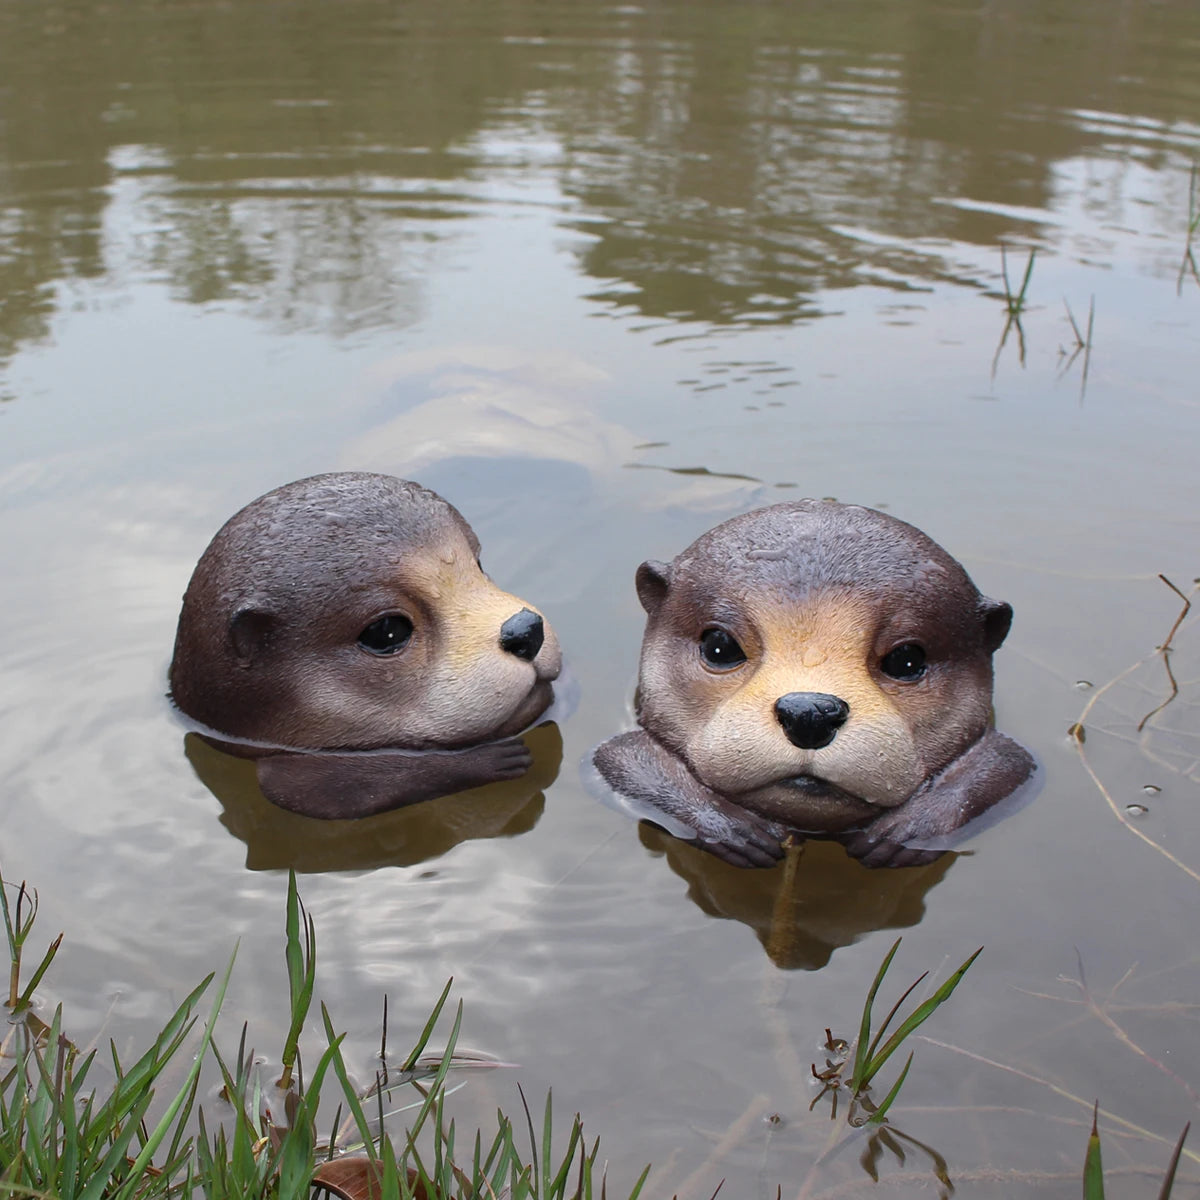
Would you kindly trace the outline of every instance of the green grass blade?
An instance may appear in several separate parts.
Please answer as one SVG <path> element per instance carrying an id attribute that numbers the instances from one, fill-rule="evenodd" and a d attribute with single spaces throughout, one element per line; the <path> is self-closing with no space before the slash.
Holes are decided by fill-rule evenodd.
<path id="1" fill-rule="evenodd" d="M 444 1126 L 444 1099 L 444 1094 L 439 1099 L 435 1115 L 435 1120 L 439 1135 L 435 1140 L 435 1145 L 442 1147 L 442 1131 L 445 1127 L 444 1142 L 444 1154 L 439 1153 L 438 1170 L 438 1179 L 443 1195 L 449 1196 L 453 1193 L 456 1166 L 455 1157 L 455 1123 L 451 1121 L 448 1127 Z"/>
<path id="2" fill-rule="evenodd" d="M 299 935 L 300 923 L 300 905 L 296 877 L 294 869 L 289 869 L 285 925 L 286 943 L 285 956 L 290 989 L 290 1000 L 294 1008 L 304 975 L 304 957 Z"/>
<path id="3" fill-rule="evenodd" d="M 864 1074 L 868 1061 L 867 1054 L 871 1038 L 871 1018 L 872 1008 L 876 995 L 884 977 L 901 943 L 902 938 L 897 938 L 879 968 L 867 996 L 864 1004 L 856 1048 L 854 1068 L 851 1080 L 852 1089 L 857 1092 L 865 1081 Z"/>
<path id="4" fill-rule="evenodd" d="M 121 1194 L 122 1189 L 114 1192 L 110 1187 L 113 1175 L 119 1167 L 125 1165 L 127 1148 L 137 1130 L 153 1098 L 152 1092 L 145 1091 L 128 1115 L 128 1119 L 120 1126 L 111 1141 L 107 1152 L 84 1187 L 78 1194 L 78 1200 L 100 1200 L 100 1198 Z"/>
<path id="5" fill-rule="evenodd" d="M 1018 304 L 1023 306 L 1026 294 L 1030 281 L 1035 259 L 1036 252 L 1036 248 L 1031 248 L 1021 287 L 1018 296 Z"/>
<path id="6" fill-rule="evenodd" d="M 545 1106 L 542 1134 L 541 1155 L 541 1178 L 545 1183 L 547 1197 L 552 1197 L 554 1193 L 551 1181 L 552 1106 L 552 1089 L 548 1089 Z"/>
<path id="7" fill-rule="evenodd" d="M 453 1063 L 454 1050 L 460 1030 L 463 1014 L 463 1006 L 460 999 L 457 1010 L 456 1019 L 448 1040 L 446 1048 L 436 1074 L 429 1085 L 427 1094 L 411 1126 L 410 1139 L 416 1139 L 431 1109 L 441 1094 L 446 1075 Z"/>
<path id="8" fill-rule="evenodd" d="M 6 889 L 8 885 L 4 879 L 2 871 L 0 871 L 0 911 L 2 911 L 6 934 L 10 953 L 10 957 L 15 957 L 18 947 L 8 902 Z"/>
<path id="9" fill-rule="evenodd" d="M 183 1140 L 183 1136 L 188 1125 L 198 1092 L 199 1084 L 198 1075 L 193 1081 L 191 1088 L 179 1117 L 176 1127 L 176 1132 L 167 1151 L 167 1159 L 175 1159 L 177 1155 L 184 1154 L 190 1146 L 191 1139 Z"/>
<path id="10" fill-rule="evenodd" d="M 518 1090 L 525 1115 L 531 1150 L 531 1158 L 529 1166 L 526 1170 L 532 1170 L 532 1180 L 533 1194 L 540 1198 L 541 1194 L 539 1183 L 539 1163 L 537 1143 L 530 1111 L 523 1089 L 518 1082 Z"/>
<path id="11" fill-rule="evenodd" d="M 930 999 L 921 1004 L 901 1025 L 887 1041 L 879 1052 L 867 1064 L 861 1084 L 868 1083 L 909 1034 L 922 1024 L 939 1007 L 949 998 L 967 971 L 982 951 L 981 946 L 942 984 Z"/>
<path id="12" fill-rule="evenodd" d="M 336 1035 L 326 1006 L 322 1003 L 321 1008 L 329 1049 L 333 1052 L 332 1066 L 341 1086 L 347 1105 L 354 1120 L 368 1157 L 375 1163 L 377 1157 L 373 1137 L 360 1098 L 350 1082 L 340 1047 L 345 1035 Z"/>
<path id="13" fill-rule="evenodd" d="M 453 976 L 448 981 L 427 1022 L 415 1046 L 402 1066 L 401 1070 L 406 1072 L 414 1070 L 421 1055 L 424 1051 L 443 1009 L 453 983 Z"/>
<path id="14" fill-rule="evenodd" d="M 907 999 L 920 985 L 928 976 L 929 972 L 925 971 L 905 990 L 889 1011 L 873 1037 L 867 1053 L 868 1062 L 872 1059 L 880 1042 L 899 1010 Z"/>
<path id="15" fill-rule="evenodd" d="M 39 966 L 22 992 L 13 1010 L 18 1012 L 30 1005 L 33 993 L 51 964 L 64 938 L 64 934 L 60 933 L 50 945 Z"/>
<path id="16" fill-rule="evenodd" d="M 1104 1200 L 1104 1191 L 1100 1139 L 1097 1126 L 1098 1102 L 1094 1108 L 1092 1127 L 1088 1142 L 1083 1178 L 1083 1200 Z"/>
<path id="17" fill-rule="evenodd" d="M 509 1177 L 510 1171 L 515 1174 L 517 1157 L 513 1139 L 512 1123 L 499 1108 L 497 1114 L 497 1123 L 498 1131 L 492 1149 L 482 1167 L 484 1181 L 487 1181 L 490 1173 L 490 1190 L 498 1196 L 503 1188 L 505 1179 Z"/>
<path id="18" fill-rule="evenodd" d="M 158 1147 L 165 1138 L 198 1078 L 226 992 L 236 957 L 236 948 L 226 968 L 224 976 L 214 996 L 209 1016 L 202 1034 L 201 1041 L 183 1085 L 172 1100 L 163 1116 L 141 1149 L 130 1170 L 134 1183 L 122 1191 L 121 1196 L 132 1195 Z"/>
<path id="19" fill-rule="evenodd" d="M 290 869 L 286 905 L 285 932 L 285 957 L 289 986 L 290 1023 L 281 1055 L 283 1070 L 277 1086 L 285 1090 L 291 1086 L 292 1073 L 298 1053 L 299 1039 L 310 1008 L 315 984 L 316 937 L 314 923 L 305 910 L 299 898 L 294 869 Z"/>
<path id="20" fill-rule="evenodd" d="M 573 1165 L 577 1149 L 582 1139 L 582 1121 L 576 1113 L 570 1132 L 568 1146 L 559 1170 L 547 1187 L 547 1197 L 561 1197 L 565 1195 L 568 1175 Z M 548 1130 L 543 1144 L 545 1169 L 545 1177 L 549 1179 L 549 1170 L 551 1163 L 549 1149 L 550 1139 Z M 549 1115 L 550 1095 L 548 1090 L 547 1101 L 547 1115 Z"/>
<path id="21" fill-rule="evenodd" d="M 20 912 L 22 896 L 28 894 L 24 882 L 20 885 L 18 896 L 18 916 L 15 924 L 12 918 L 6 891 L 8 884 L 0 872 L 0 910 L 2 910 L 10 955 L 14 969 L 20 964 L 21 949 L 36 916 L 38 903 L 36 891 L 31 894 L 33 913 L 29 920 L 22 922 Z"/>
<path id="22" fill-rule="evenodd" d="M 633 1191 L 630 1193 L 629 1200 L 637 1200 L 648 1177 L 651 1169 L 648 1163 L 636 1182 Z"/>
<path id="23" fill-rule="evenodd" d="M 135 1097 L 151 1085 L 160 1072 L 163 1064 L 175 1053 L 187 1036 L 194 1023 L 191 1016 L 193 1008 L 214 977 L 211 973 L 187 996 L 160 1033 L 151 1048 L 126 1072 L 116 1059 L 114 1046 L 114 1072 L 119 1079 L 111 1097 L 102 1106 L 104 1110 L 117 1114 Z"/>
<path id="24" fill-rule="evenodd" d="M 402 1175 L 398 1165 L 393 1147 L 389 1138 L 384 1137 L 382 1148 L 382 1162 L 380 1187 L 383 1197 L 399 1196 L 403 1198 L 410 1197 L 412 1193 L 408 1183 L 407 1172 L 403 1172 L 403 1188 L 401 1184 Z"/>
<path id="25" fill-rule="evenodd" d="M 907 1075 L 913 1059 L 913 1053 L 910 1052 L 902 1072 L 884 1099 L 876 1109 L 868 1118 L 867 1124 L 878 1124 L 882 1122 L 889 1108 L 899 1093 Z"/>
<path id="26" fill-rule="evenodd" d="M 307 1200 L 312 1188 L 312 1177 L 315 1165 L 315 1128 L 321 1088 L 327 1071 L 334 1059 L 335 1046 L 329 1046 L 320 1058 L 282 1141 L 278 1154 L 278 1200 Z"/>

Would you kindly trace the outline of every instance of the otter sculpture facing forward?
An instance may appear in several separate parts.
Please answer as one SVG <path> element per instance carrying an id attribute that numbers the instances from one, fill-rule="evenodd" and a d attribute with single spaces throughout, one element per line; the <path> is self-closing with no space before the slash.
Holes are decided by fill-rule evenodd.
<path id="1" fill-rule="evenodd" d="M 920 530 L 877 511 L 826 501 L 805 500 L 768 507 L 731 519 L 703 535 L 670 564 L 648 560 L 636 572 L 637 593 L 648 615 L 641 656 L 637 697 L 638 730 L 611 738 L 595 751 L 594 763 L 611 789 L 635 802 L 636 809 L 738 866 L 768 865 L 780 857 L 787 836 L 834 836 L 867 865 L 906 865 L 930 861 L 939 851 L 905 845 L 945 836 L 1017 790 L 1036 770 L 1028 752 L 991 726 L 992 655 L 1010 631 L 1011 606 L 982 597 L 960 565 Z"/>
<path id="2" fill-rule="evenodd" d="M 278 805 L 322 818 L 357 817 L 523 774 L 532 759 L 517 735 L 547 709 L 562 662 L 557 638 L 539 612 L 497 587 L 481 569 L 478 539 L 455 507 L 421 486 L 385 475 L 337 472 L 301 480 L 267 493 L 230 518 L 205 549 L 185 593 L 170 673 L 171 697 L 182 712 L 207 727 L 205 737 L 227 751 L 256 759 L 263 792 Z"/>

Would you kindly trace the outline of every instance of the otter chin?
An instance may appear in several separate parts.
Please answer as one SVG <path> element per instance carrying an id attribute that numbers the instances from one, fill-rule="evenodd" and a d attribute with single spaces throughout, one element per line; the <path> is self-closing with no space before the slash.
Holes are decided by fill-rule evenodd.
<path id="1" fill-rule="evenodd" d="M 829 796 L 837 795 L 845 797 L 845 793 L 826 781 L 810 774 L 802 774 L 780 780 L 780 786 L 787 788 L 793 788 L 810 795 Z"/>
<path id="2" fill-rule="evenodd" d="M 454 506 L 420 485 L 385 475 L 349 472 L 321 475 L 288 484 L 258 498 L 226 521 L 200 558 L 184 596 L 170 671 L 170 695 L 180 711 L 206 728 L 208 738 L 237 754 L 271 763 L 259 778 L 287 779 L 280 756 L 298 753 L 333 770 L 348 752 L 391 750 L 399 783 L 388 790 L 390 808 L 521 774 L 529 765 L 528 753 L 516 737 L 548 709 L 563 660 L 556 636 L 541 612 L 497 586 L 483 570 L 477 536 Z M 380 800 L 337 799 L 336 779 L 313 815 L 344 818 L 379 811 Z M 289 808 L 288 796 L 267 796 Z"/>
<path id="3" fill-rule="evenodd" d="M 635 573 L 637 592 L 648 617 L 639 667 L 636 730 L 607 740 L 593 754 L 596 768 L 614 791 L 694 831 L 697 843 L 737 865 L 768 865 L 783 855 L 783 840 L 812 834 L 835 838 L 870 866 L 929 862 L 938 852 L 907 844 L 946 836 L 1023 786 L 1037 769 L 1028 752 L 992 727 L 992 656 L 1010 631 L 1012 608 L 981 595 L 959 563 L 918 529 L 881 512 L 827 501 L 803 500 L 760 509 L 729 520 L 703 535 L 670 563 L 647 561 Z"/>

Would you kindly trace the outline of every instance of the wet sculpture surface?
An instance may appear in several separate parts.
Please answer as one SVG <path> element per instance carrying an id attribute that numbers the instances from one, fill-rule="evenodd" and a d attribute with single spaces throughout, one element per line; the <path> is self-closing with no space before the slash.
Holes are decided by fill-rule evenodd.
<path id="1" fill-rule="evenodd" d="M 171 695 L 179 710 L 203 726 L 205 736 L 227 752 L 254 759 L 263 793 L 279 806 L 320 818 L 360 817 L 524 774 L 532 759 L 518 735 L 548 708 L 562 659 L 556 636 L 540 613 L 496 586 L 481 568 L 479 540 L 456 509 L 430 490 L 386 475 L 336 472 L 276 488 L 245 507 L 223 526 L 202 555 L 185 594 L 170 672 Z"/>
<path id="2" fill-rule="evenodd" d="M 641 655 L 637 699 L 638 730 L 609 739 L 596 750 L 593 761 L 607 784 L 646 816 L 737 865 L 768 865 L 782 856 L 785 838 L 835 837 L 867 865 L 907 865 L 931 861 L 939 851 L 909 844 L 943 838 L 1021 787 L 1036 771 L 1030 754 L 991 725 L 992 655 L 1010 631 L 1011 606 L 982 597 L 958 562 L 919 530 L 876 510 L 806 499 L 735 516 L 699 538 L 670 564 L 648 560 L 636 571 L 637 592 L 648 617 Z"/>

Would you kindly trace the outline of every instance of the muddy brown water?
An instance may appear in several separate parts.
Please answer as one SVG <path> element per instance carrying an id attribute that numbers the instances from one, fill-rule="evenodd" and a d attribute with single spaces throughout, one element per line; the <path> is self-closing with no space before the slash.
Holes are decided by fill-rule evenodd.
<path id="1" fill-rule="evenodd" d="M 878 1148 L 889 1195 L 931 1189 L 933 1154 L 945 1156 L 961 1195 L 1076 1195 L 1092 1098 L 1110 1113 L 1104 1152 L 1127 1195 L 1147 1194 L 1200 1090 L 1198 631 L 1190 620 L 1175 632 L 1171 678 L 1156 651 L 1182 606 L 1158 573 L 1187 593 L 1200 570 L 1200 279 L 1187 255 L 1190 167 L 1200 156 L 1200 10 L 1192 3 L 659 3 L 28 4 L 0 0 L 0 543 L 4 566 L 0 685 L 3 870 L 41 889 L 40 934 L 67 938 L 42 994 L 82 1042 L 99 1033 L 131 1048 L 240 940 L 226 1040 L 247 1017 L 254 1045 L 275 1056 L 284 1033 L 283 868 L 294 862 L 319 930 L 319 991 L 369 1078 L 383 993 L 390 995 L 394 1046 L 416 1031 L 448 975 L 465 1004 L 464 1042 L 521 1066 L 470 1081 L 455 1100 L 468 1125 L 551 1086 L 561 1118 L 579 1109 L 625 1187 L 652 1161 L 651 1195 L 762 1197 L 867 1193 L 864 1141 L 809 1175 L 831 1129 L 809 1077 L 827 1026 L 851 1038 L 865 988 L 899 930 L 895 985 L 987 947 L 952 1001 L 928 1026 L 894 1117 L 906 1157 Z M 779 872 L 737 875 L 597 804 L 580 780 L 580 759 L 627 720 L 641 628 L 632 571 L 737 511 L 800 494 L 873 504 L 922 527 L 964 562 L 984 592 L 1013 602 L 1017 621 L 997 661 L 997 723 L 1036 751 L 1046 775 L 1038 801 L 932 869 L 873 875 L 818 846 L 786 888 Z M 549 612 L 579 688 L 573 713 L 545 738 L 536 789 L 500 795 L 487 810 L 320 837 L 204 785 L 222 771 L 185 744 L 162 696 L 178 600 L 206 539 L 242 502 L 292 477 L 346 467 L 408 474 L 451 497 L 478 530 L 493 577 Z M 1001 247 L 1014 291 L 1035 254 L 1019 326 L 1006 327 Z M 1091 700 L 1083 760 L 1067 731 Z"/>

